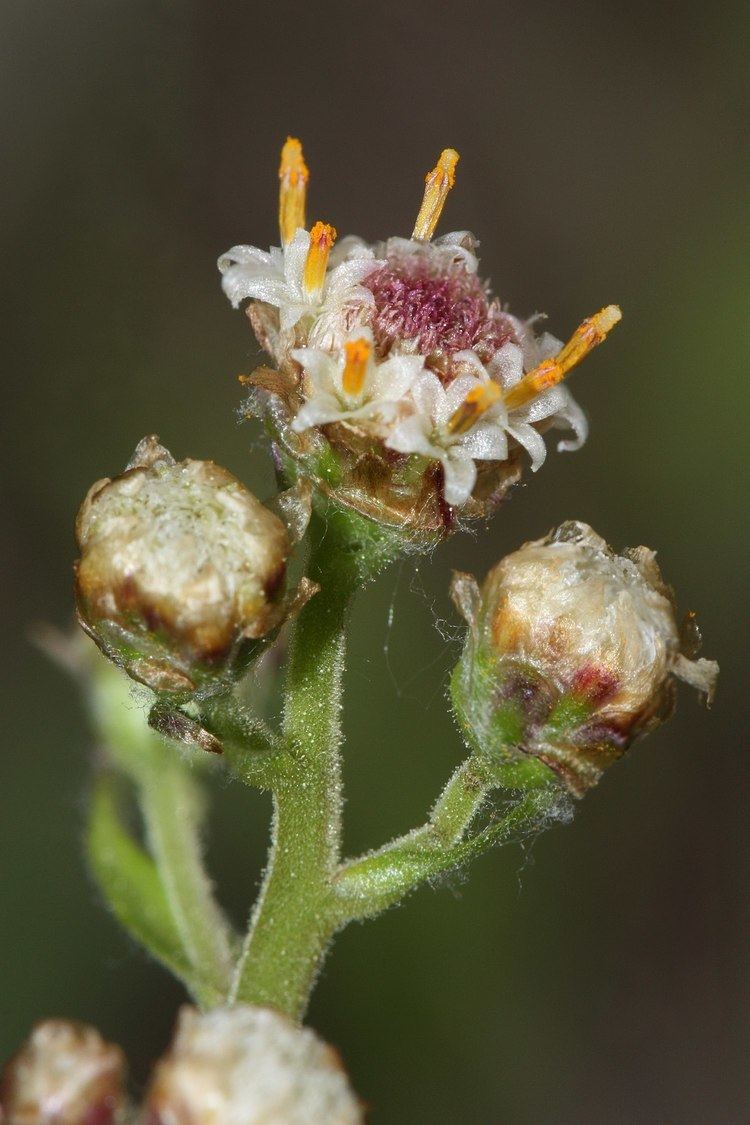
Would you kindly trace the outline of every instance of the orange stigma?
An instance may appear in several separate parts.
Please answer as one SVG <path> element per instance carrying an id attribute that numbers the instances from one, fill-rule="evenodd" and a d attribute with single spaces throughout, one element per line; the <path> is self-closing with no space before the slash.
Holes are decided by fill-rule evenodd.
<path id="1" fill-rule="evenodd" d="M 441 153 L 435 168 L 430 171 L 425 178 L 426 185 L 422 204 L 413 230 L 412 239 L 430 241 L 441 215 L 447 196 L 455 181 L 455 169 L 460 156 L 454 149 L 446 148 Z"/>
<path id="2" fill-rule="evenodd" d="M 331 226 L 318 221 L 313 226 L 310 233 L 310 243 L 304 268 L 303 285 L 306 294 L 311 297 L 316 297 L 320 295 L 323 288 L 330 251 L 337 236 L 336 230 Z"/>
<path id="3" fill-rule="evenodd" d="M 510 410 L 523 406 L 545 391 L 555 386 L 563 380 L 568 372 L 579 363 L 598 345 L 602 343 L 610 331 L 620 320 L 622 315 L 618 305 L 609 305 L 582 322 L 570 339 L 555 356 L 542 362 L 511 388 L 505 396 L 506 407 Z"/>
<path id="4" fill-rule="evenodd" d="M 502 390 L 496 382 L 488 381 L 472 389 L 447 422 L 447 431 L 452 434 L 465 434 L 483 414 L 493 405 L 502 398 Z"/>
<path id="5" fill-rule="evenodd" d="M 286 245 L 293 237 L 297 229 L 305 227 L 306 188 L 309 177 L 309 172 L 304 160 L 301 142 L 296 138 L 288 137 L 282 148 L 279 172 L 280 187 L 279 198 L 279 222 L 282 244 Z"/>
<path id="6" fill-rule="evenodd" d="M 364 383 L 368 364 L 372 350 L 370 343 L 364 337 L 344 343 L 345 357 L 345 365 L 342 377 L 342 386 L 345 393 L 350 396 L 356 396 L 361 393 Z"/>

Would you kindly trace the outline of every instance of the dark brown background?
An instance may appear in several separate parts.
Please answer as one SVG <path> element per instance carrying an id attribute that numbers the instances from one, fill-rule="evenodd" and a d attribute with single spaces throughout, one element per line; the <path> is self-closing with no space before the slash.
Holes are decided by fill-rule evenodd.
<path id="1" fill-rule="evenodd" d="M 73 687 L 23 639 L 30 621 L 69 619 L 73 512 L 91 480 L 122 467 L 138 437 L 155 429 L 178 455 L 217 457 L 263 493 L 272 486 L 254 430 L 235 426 L 236 376 L 255 356 L 246 326 L 220 294 L 214 258 L 235 241 L 274 241 L 277 148 L 288 131 L 302 136 L 313 173 L 311 214 L 368 237 L 410 232 L 425 172 L 445 144 L 463 156 L 442 229 L 471 228 L 481 237 L 484 268 L 515 312 L 549 311 L 551 330 L 565 336 L 583 316 L 612 300 L 623 304 L 624 323 L 574 380 L 593 429 L 582 453 L 550 457 L 483 535 L 454 541 L 431 559 L 389 573 L 360 599 L 349 677 L 347 838 L 352 849 L 370 846 L 418 821 L 461 751 L 444 703 L 445 674 L 456 654 L 447 584 L 451 565 L 482 572 L 499 555 L 568 517 L 584 518 L 616 544 L 651 543 L 686 607 L 700 609 L 708 654 L 723 662 L 722 691 L 709 716 L 685 692 L 677 718 L 643 745 L 580 806 L 574 825 L 481 861 L 467 882 L 418 896 L 383 920 L 347 931 L 330 961 L 312 1007 L 310 1021 L 342 1048 L 357 1087 L 382 1123 L 719 1123 L 748 1121 L 748 875 L 746 712 L 747 624 L 748 194 L 747 6 L 500 2 L 311 5 L 174 2 L 9 3 L 3 4 L 4 318 L 4 617 L 0 853 L 3 877 L 0 1055 L 9 1052 L 37 1016 L 54 1013 L 89 1018 L 126 1047 L 138 1082 L 165 1043 L 181 992 L 119 933 L 86 877 L 81 853 L 90 743 Z M 241 919 L 261 868 L 268 809 L 229 786 L 219 791 L 211 857 L 229 909 Z"/>

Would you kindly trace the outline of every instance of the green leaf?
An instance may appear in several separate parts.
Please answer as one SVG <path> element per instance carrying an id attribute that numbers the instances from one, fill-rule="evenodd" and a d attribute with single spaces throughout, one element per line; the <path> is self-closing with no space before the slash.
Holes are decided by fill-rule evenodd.
<path id="1" fill-rule="evenodd" d="M 119 813 L 115 781 L 111 775 L 102 775 L 97 781 L 92 795 L 87 843 L 89 863 L 93 874 L 114 914 L 127 931 L 169 969 L 184 981 L 193 992 L 196 988 L 195 974 L 186 955 L 154 862 L 132 837 L 122 823 Z M 200 989 L 202 997 L 206 998 L 207 985 L 204 981 Z"/>

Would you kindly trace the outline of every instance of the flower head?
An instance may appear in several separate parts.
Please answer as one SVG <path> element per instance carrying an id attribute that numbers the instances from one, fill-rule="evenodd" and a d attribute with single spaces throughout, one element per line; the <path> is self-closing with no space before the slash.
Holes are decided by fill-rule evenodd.
<path id="1" fill-rule="evenodd" d="M 226 470 L 212 462 L 189 460 L 177 463 L 153 436 L 141 441 L 126 471 L 116 478 L 99 481 L 90 490 L 79 512 L 76 530 L 81 556 L 75 569 L 80 622 L 106 654 L 134 677 L 156 690 L 182 692 L 220 684 L 222 674 L 239 667 L 293 607 L 282 595 L 286 564 L 292 548 L 286 525 Z"/>
<path id="2" fill-rule="evenodd" d="M 157 1066 L 146 1102 L 147 1120 L 154 1125 L 252 1125 L 273 1122 L 296 1125 L 318 1122 L 330 1125 L 356 1125 L 363 1120 L 362 1112 L 336 1052 L 306 1028 L 300 1028 L 276 1011 L 267 1008 L 240 1006 L 203 1013 L 186 1007 L 181 1010 L 176 1034 L 170 1050 Z"/>
<path id="3" fill-rule="evenodd" d="M 446 148 L 426 178 L 423 200 L 411 238 L 392 237 L 370 246 L 351 235 L 332 248 L 333 230 L 320 224 L 292 231 L 292 222 L 303 221 L 308 175 L 298 141 L 288 140 L 282 152 L 280 214 L 283 247 L 266 254 L 252 247 L 235 247 L 219 260 L 225 290 L 235 305 L 249 297 L 248 313 L 257 337 L 275 364 L 242 378 L 252 389 L 247 411 L 261 416 L 275 445 L 278 461 L 289 476 L 310 478 L 319 495 L 428 543 L 466 519 L 488 515 L 518 478 L 524 450 L 536 471 L 546 459 L 543 431 L 554 426 L 572 428 L 574 438 L 559 443 L 558 449 L 577 449 L 586 438 L 586 418 L 560 380 L 606 336 L 621 315 L 614 305 L 583 322 L 565 346 L 507 312 L 479 275 L 476 240 L 466 231 L 432 238 L 453 182 L 459 154 Z"/>
<path id="4" fill-rule="evenodd" d="M 692 659 L 696 646 L 677 625 L 671 593 L 663 581 L 652 551 L 642 546 L 617 556 L 587 524 L 568 522 L 543 539 L 529 543 L 494 566 L 480 589 L 468 575 L 454 577 L 453 598 L 470 624 L 463 656 L 453 676 L 453 704 L 470 741 L 488 755 L 530 754 L 544 761 L 578 796 L 596 783 L 605 767 L 622 755 L 633 740 L 668 717 L 674 705 L 673 676 L 699 689 L 710 702 L 719 667 L 713 661 Z"/>

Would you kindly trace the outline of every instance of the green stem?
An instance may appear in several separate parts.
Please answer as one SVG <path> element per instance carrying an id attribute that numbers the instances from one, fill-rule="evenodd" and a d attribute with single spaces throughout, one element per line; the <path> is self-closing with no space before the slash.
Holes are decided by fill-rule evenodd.
<path id="1" fill-rule="evenodd" d="M 398 902 L 424 882 L 440 877 L 495 846 L 539 831 L 543 824 L 557 815 L 565 799 L 558 785 L 552 784 L 522 794 L 505 814 L 476 835 L 463 839 L 461 834 L 445 836 L 434 821 L 396 840 L 382 849 L 342 867 L 337 875 L 336 887 L 342 918 L 350 920 L 372 917 Z M 471 820 L 476 812 L 466 805 Z"/>
<path id="2" fill-rule="evenodd" d="M 322 589 L 301 611 L 295 631 L 289 659 L 283 735 L 293 762 L 275 786 L 272 845 L 264 880 L 236 972 L 232 997 L 238 1001 L 273 1005 L 297 1019 L 303 1015 L 311 990 L 338 921 L 333 906 L 332 881 L 340 859 L 341 833 L 341 703 L 347 609 L 354 592 L 394 557 L 363 521 L 331 510 L 323 517 L 315 515 L 311 529 L 312 548 L 308 574 Z"/>
<path id="3" fill-rule="evenodd" d="M 282 776 L 293 760 L 287 751 L 285 743 L 231 694 L 206 700 L 201 706 L 201 721 L 204 727 L 220 741 L 224 761 L 235 776 L 245 784 L 263 789 L 274 789 Z"/>
<path id="4" fill-rule="evenodd" d="M 481 808 L 490 786 L 490 777 L 484 762 L 478 758 L 469 758 L 456 769 L 433 808 L 428 823 L 422 831 L 430 832 L 445 845 L 450 845 L 460 840 Z"/>

